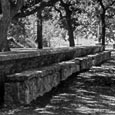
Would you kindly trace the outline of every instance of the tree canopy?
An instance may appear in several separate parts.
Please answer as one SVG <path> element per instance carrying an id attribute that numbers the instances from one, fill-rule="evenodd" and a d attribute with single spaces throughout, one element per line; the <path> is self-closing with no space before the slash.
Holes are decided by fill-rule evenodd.
<path id="1" fill-rule="evenodd" d="M 7 33 L 8 31 L 8 35 L 16 37 L 16 38 L 20 38 L 20 34 L 24 34 L 27 38 L 27 32 L 30 32 L 25 30 L 28 26 L 30 23 L 26 17 L 31 15 L 35 15 L 36 17 L 37 29 L 38 31 L 37 36 L 38 34 L 37 39 L 38 43 L 41 48 L 43 43 L 41 42 L 44 35 L 42 35 L 44 30 L 43 24 L 46 22 L 51 25 L 51 22 L 55 26 L 52 26 L 55 32 L 55 28 L 57 27 L 58 31 L 61 31 L 61 27 L 64 31 L 63 32 L 64 34 L 67 30 L 68 35 L 69 45 L 73 47 L 74 45 L 75 47 L 75 41 L 74 41 L 76 34 L 80 34 L 80 33 L 86 37 L 87 38 L 89 34 L 93 36 L 96 36 L 102 43 L 102 45 L 105 45 L 106 38 L 114 38 L 115 25 L 114 21 L 115 15 L 115 0 L 64 0 L 0 0 L 0 51 L 6 51 L 10 50 L 7 40 Z M 14 34 L 18 35 L 14 36 Z M 10 31 L 9 29 L 10 26 Z"/>

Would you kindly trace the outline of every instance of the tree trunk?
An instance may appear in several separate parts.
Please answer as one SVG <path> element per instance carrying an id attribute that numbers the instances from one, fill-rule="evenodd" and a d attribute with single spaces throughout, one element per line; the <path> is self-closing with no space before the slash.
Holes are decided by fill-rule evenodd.
<path id="1" fill-rule="evenodd" d="M 10 50 L 7 39 L 7 35 L 8 27 L 10 23 L 10 20 L 8 19 L 5 20 L 4 17 L 0 22 L 0 52 L 9 51 L 10 51 Z"/>
<path id="2" fill-rule="evenodd" d="M 42 49 L 43 47 L 42 34 L 42 11 L 38 11 L 40 12 L 37 12 L 37 38 L 36 42 L 38 43 L 38 49 Z"/>
<path id="3" fill-rule="evenodd" d="M 74 33 L 71 21 L 71 15 L 67 15 L 67 19 L 68 29 L 69 41 L 69 45 L 70 47 L 74 47 L 75 46 L 74 37 L 73 33 Z"/>
<path id="4" fill-rule="evenodd" d="M 102 36 L 101 37 L 102 41 L 102 45 L 105 49 L 105 37 L 106 29 L 105 16 L 105 12 L 104 10 L 101 16 L 102 26 Z"/>
<path id="5" fill-rule="evenodd" d="M 101 39 L 102 29 L 101 25 L 101 21 L 99 21 L 98 30 L 97 28 L 97 33 L 98 43 L 100 44 L 102 40 Z"/>
<path id="6" fill-rule="evenodd" d="M 0 108 L 2 108 L 4 104 L 4 100 L 5 90 L 5 77 L 6 77 L 4 72 L 1 72 L 0 75 Z"/>
<path id="7" fill-rule="evenodd" d="M 8 0 L 3 1 L 5 0 L 0 0 L 1 4 L 1 6 L 0 6 L 2 9 L 2 13 L 3 15 L 0 20 L 0 52 L 7 51 L 11 50 L 10 49 L 8 45 L 7 37 L 7 33 L 8 27 L 10 23 L 10 2 L 9 4 Z"/>
<path id="8" fill-rule="evenodd" d="M 8 28 L 13 17 L 18 13 L 19 9 L 21 9 L 22 5 L 23 7 L 24 1 L 25 0 L 18 0 L 16 5 L 12 7 L 9 1 L 10 0 L 0 0 L 0 7 L 1 7 L 0 11 L 1 9 L 0 14 L 1 12 L 0 17 L 0 52 L 7 51 L 9 51 L 10 50 L 7 39 L 7 34 Z"/>

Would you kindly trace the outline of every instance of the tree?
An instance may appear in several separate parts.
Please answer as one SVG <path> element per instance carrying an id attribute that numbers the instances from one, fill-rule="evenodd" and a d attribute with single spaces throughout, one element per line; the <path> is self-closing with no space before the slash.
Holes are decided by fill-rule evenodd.
<path id="1" fill-rule="evenodd" d="M 24 4 L 24 0 L 19 0 L 15 3 L 16 2 L 12 2 L 12 0 L 8 1 L 10 0 L 0 0 L 0 6 L 1 4 L 0 8 L 2 16 L 0 19 L 0 51 L 9 51 L 10 49 L 8 45 L 7 36 L 7 31 L 9 26 L 12 19 L 18 11 L 23 5 Z"/>
<path id="2" fill-rule="evenodd" d="M 47 20 L 52 19 L 52 16 L 50 12 L 51 12 L 51 6 L 49 7 L 45 7 L 45 8 L 38 11 L 37 12 L 37 37 L 36 41 L 38 44 L 38 48 L 41 49 L 43 48 L 43 40 L 44 42 L 43 37 L 43 22 Z"/>
<path id="3" fill-rule="evenodd" d="M 0 51 L 9 51 L 10 49 L 8 45 L 7 38 L 7 31 L 11 21 L 14 19 L 16 20 L 18 18 L 25 17 L 34 13 L 37 12 L 37 11 L 42 9 L 48 5 L 52 5 L 56 3 L 59 0 L 0 0 L 0 14 L 1 12 L 0 17 Z"/>
<path id="4" fill-rule="evenodd" d="M 43 44 L 42 39 L 43 41 L 42 32 L 42 10 L 41 10 L 37 12 L 37 37 L 36 41 L 38 44 L 38 48 L 41 49 L 43 48 Z"/>
<path id="5" fill-rule="evenodd" d="M 82 12 L 80 6 L 80 1 L 76 0 L 60 0 L 60 1 L 56 6 L 55 4 L 55 9 L 58 13 L 59 11 L 60 17 L 60 26 L 66 29 L 67 31 L 68 29 L 69 43 L 71 47 L 75 46 L 74 37 L 74 32 L 76 28 L 79 24 L 78 20 L 78 16 L 77 14 Z"/>
<path id="6" fill-rule="evenodd" d="M 105 48 L 105 42 L 106 28 L 106 21 L 105 20 L 106 16 L 106 12 L 113 4 L 114 6 L 115 0 L 107 0 L 109 1 L 101 0 L 97 0 L 99 3 L 101 7 L 101 11 L 100 16 L 102 29 L 102 33 L 101 37 L 102 41 L 102 44 Z"/>
<path id="7" fill-rule="evenodd" d="M 99 42 L 101 43 L 102 41 L 102 45 L 105 46 L 106 38 L 107 38 L 109 34 L 110 36 L 108 37 L 114 37 L 112 36 L 114 33 L 113 34 L 111 33 L 114 28 L 114 22 L 115 10 L 114 6 L 115 0 L 95 0 L 97 1 L 93 0 L 88 0 L 84 1 L 85 3 L 84 5 L 82 2 L 85 11 L 79 16 L 80 20 L 80 24 L 82 25 L 78 32 L 84 32 L 86 35 L 87 37 L 87 34 L 91 34 L 98 38 L 99 38 Z M 86 17 L 84 21 L 84 17 L 81 15 L 84 15 Z"/>

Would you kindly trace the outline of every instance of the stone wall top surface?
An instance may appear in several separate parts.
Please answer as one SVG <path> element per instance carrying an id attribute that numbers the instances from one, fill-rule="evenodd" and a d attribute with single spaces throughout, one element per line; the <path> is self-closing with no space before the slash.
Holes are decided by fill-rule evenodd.
<path id="1" fill-rule="evenodd" d="M 39 48 L 39 50 L 35 49 L 23 49 L 19 48 L 21 49 L 17 48 L 19 49 L 15 48 L 11 50 L 13 51 L 5 52 L 0 52 L 0 61 L 12 60 L 16 59 L 20 59 L 27 58 L 36 57 L 48 55 L 62 53 L 64 53 L 77 50 L 83 49 L 88 50 L 86 49 L 96 48 L 94 49 L 99 48 L 101 49 L 101 46 L 83 46 L 81 47 L 70 47 L 56 48 L 44 49 L 40 50 Z"/>

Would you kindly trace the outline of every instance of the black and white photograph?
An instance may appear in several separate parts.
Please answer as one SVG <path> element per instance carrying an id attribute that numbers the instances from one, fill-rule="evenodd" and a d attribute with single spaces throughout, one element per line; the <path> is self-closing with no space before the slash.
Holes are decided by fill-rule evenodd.
<path id="1" fill-rule="evenodd" d="M 115 0 L 0 0 L 0 115 L 115 115 Z"/>

